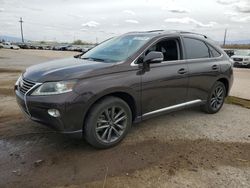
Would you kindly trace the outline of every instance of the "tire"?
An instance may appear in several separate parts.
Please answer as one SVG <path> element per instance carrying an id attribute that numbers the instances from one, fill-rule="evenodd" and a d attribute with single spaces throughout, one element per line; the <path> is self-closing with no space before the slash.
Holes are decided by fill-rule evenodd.
<path id="1" fill-rule="evenodd" d="M 223 106 L 226 94 L 226 90 L 225 86 L 222 82 L 218 81 L 213 85 L 213 86 L 208 97 L 206 104 L 203 106 L 202 107 L 203 111 L 204 111 L 209 114 L 213 114 L 219 112 L 222 107 Z"/>
<path id="2" fill-rule="evenodd" d="M 107 97 L 94 104 L 87 116 L 83 130 L 84 138 L 88 143 L 96 148 L 100 148 L 102 149 L 112 147 L 119 143 L 125 137 L 129 130 L 131 126 L 132 122 L 132 115 L 131 110 L 127 103 L 121 99 L 116 97 Z"/>

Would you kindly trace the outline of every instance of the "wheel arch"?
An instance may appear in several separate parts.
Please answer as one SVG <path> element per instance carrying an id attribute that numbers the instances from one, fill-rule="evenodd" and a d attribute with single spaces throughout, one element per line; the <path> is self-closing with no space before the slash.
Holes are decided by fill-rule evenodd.
<path id="1" fill-rule="evenodd" d="M 84 126 L 86 122 L 87 117 L 93 105 L 107 97 L 111 96 L 116 97 L 117 97 L 123 100 L 127 103 L 131 110 L 132 116 L 132 121 L 134 121 L 137 116 L 137 112 L 138 108 L 136 104 L 135 98 L 129 93 L 124 91 L 118 91 L 114 92 L 106 93 L 92 100 L 92 101 L 88 106 L 84 114 L 83 125 Z"/>
<path id="2" fill-rule="evenodd" d="M 226 89 L 226 96 L 230 95 L 229 94 L 229 82 L 227 78 L 221 78 L 216 81 L 218 81 L 223 83 Z"/>

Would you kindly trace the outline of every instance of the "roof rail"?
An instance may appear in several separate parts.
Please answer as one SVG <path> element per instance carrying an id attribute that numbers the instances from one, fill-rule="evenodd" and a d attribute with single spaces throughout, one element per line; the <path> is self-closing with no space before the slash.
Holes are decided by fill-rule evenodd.
<path id="1" fill-rule="evenodd" d="M 180 34 L 189 34 L 198 35 L 202 36 L 207 39 L 208 37 L 205 35 L 199 33 L 191 32 L 184 31 L 180 31 Z"/>
<path id="2" fill-rule="evenodd" d="M 145 31 L 148 32 L 163 32 L 165 30 L 151 30 L 149 31 Z"/>

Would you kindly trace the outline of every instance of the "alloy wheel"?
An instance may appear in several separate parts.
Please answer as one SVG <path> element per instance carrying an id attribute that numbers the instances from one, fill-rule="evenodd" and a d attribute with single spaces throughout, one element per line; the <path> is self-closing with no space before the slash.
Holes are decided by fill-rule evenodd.
<path id="1" fill-rule="evenodd" d="M 214 90 L 212 94 L 211 101 L 210 99 L 210 104 L 213 110 L 218 110 L 222 105 L 224 101 L 225 93 L 224 95 L 224 90 L 222 86 L 217 86 Z"/>
<path id="2" fill-rule="evenodd" d="M 128 121 L 128 116 L 125 111 L 125 110 L 120 107 L 116 106 L 106 108 L 102 113 L 101 112 L 97 120 L 96 128 L 95 128 L 97 136 L 99 140 L 105 143 L 110 143 L 114 142 L 120 138 L 123 134 L 125 131 Z"/>

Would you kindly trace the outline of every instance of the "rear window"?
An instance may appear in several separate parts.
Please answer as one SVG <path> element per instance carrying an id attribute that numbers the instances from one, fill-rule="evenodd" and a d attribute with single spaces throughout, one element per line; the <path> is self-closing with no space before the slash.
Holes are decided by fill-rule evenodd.
<path id="1" fill-rule="evenodd" d="M 192 59 L 209 58 L 210 56 L 209 50 L 210 51 L 208 47 L 203 41 L 191 38 L 186 38 L 185 36 L 184 41 L 186 52 L 186 58 L 188 59 Z"/>
<path id="2" fill-rule="evenodd" d="M 221 55 L 222 54 L 215 49 L 215 48 L 210 45 L 208 45 L 210 50 L 211 57 L 220 57 Z"/>

